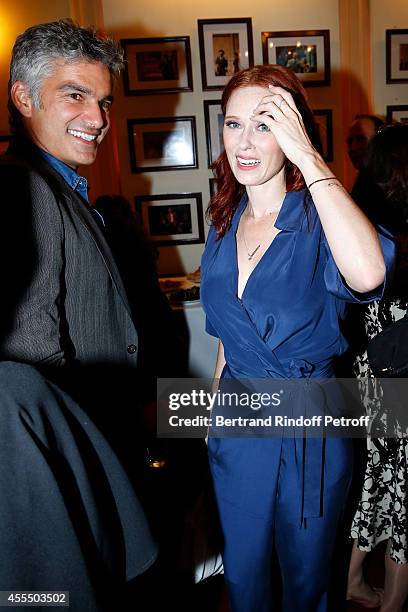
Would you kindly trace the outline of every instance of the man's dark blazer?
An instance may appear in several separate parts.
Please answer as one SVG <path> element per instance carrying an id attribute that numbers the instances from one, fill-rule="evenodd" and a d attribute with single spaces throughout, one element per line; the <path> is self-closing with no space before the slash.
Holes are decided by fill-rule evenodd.
<path id="1" fill-rule="evenodd" d="M 0 590 L 54 590 L 70 592 L 70 611 L 75 612 L 96 612 L 133 609 L 125 605 L 126 583 L 146 570 L 155 560 L 157 552 L 141 507 L 123 470 L 109 446 L 84 412 L 69 397 L 43 378 L 33 366 L 18 363 L 2 362 L 0 368 Z M 49 610 L 61 609 L 53 606 Z"/>
<path id="2" fill-rule="evenodd" d="M 111 252 L 100 229 L 83 200 L 46 161 L 36 148 L 26 139 L 19 137 L 13 140 L 7 153 L 0 161 L 1 206 L 0 239 L 1 284 L 2 288 L 0 327 L 0 360 L 11 360 L 35 365 L 47 378 L 56 382 L 74 398 L 90 415 L 117 449 L 136 445 L 137 427 L 137 380 L 136 375 L 138 336 L 132 318 L 125 290 Z"/>

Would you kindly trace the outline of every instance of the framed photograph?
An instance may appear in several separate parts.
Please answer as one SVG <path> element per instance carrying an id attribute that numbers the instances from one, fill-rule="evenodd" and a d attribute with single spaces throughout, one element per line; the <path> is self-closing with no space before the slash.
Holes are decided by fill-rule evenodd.
<path id="1" fill-rule="evenodd" d="M 332 109 L 315 109 L 313 112 L 315 120 L 317 124 L 321 141 L 322 147 L 321 153 L 325 161 L 329 162 L 333 161 L 333 130 Z"/>
<path id="2" fill-rule="evenodd" d="M 122 39 L 121 44 L 125 54 L 124 89 L 126 95 L 146 95 L 164 93 L 176 93 L 193 91 L 190 39 L 187 35 L 176 37 L 163 37 L 128 39 Z"/>
<path id="3" fill-rule="evenodd" d="M 408 83 L 408 29 L 388 29 L 386 32 L 386 83 L 390 84 L 395 83 Z"/>
<path id="4" fill-rule="evenodd" d="M 324 86 L 330 85 L 330 30 L 305 30 L 303 31 L 286 31 L 262 32 L 263 64 L 277 64 L 287 67 L 294 71 L 305 87 Z"/>
<path id="5" fill-rule="evenodd" d="M 178 194 L 141 196 L 134 197 L 136 210 L 140 216 L 143 227 L 149 239 L 157 246 L 171 246 L 189 244 L 199 244 L 204 242 L 204 230 L 202 200 L 201 193 L 182 193 Z"/>
<path id="6" fill-rule="evenodd" d="M 224 116 L 221 109 L 221 100 L 204 100 L 204 113 L 207 145 L 208 167 L 211 168 L 213 163 L 217 159 L 224 149 L 223 138 L 223 134 Z"/>
<path id="7" fill-rule="evenodd" d="M 131 167 L 133 173 L 156 171 L 191 169 L 197 168 L 197 145 L 195 117 L 191 116 L 179 117 L 147 118 L 130 119 L 127 121 Z"/>
<path id="8" fill-rule="evenodd" d="M 203 91 L 216 90 L 221 90 L 235 72 L 254 65 L 252 22 L 251 18 L 229 18 L 225 19 L 198 19 L 198 27 L 202 83 Z"/>
<path id="9" fill-rule="evenodd" d="M 0 135 L 0 154 L 1 154 L 5 153 L 7 149 L 11 139 L 11 136 L 9 135 Z"/>
<path id="10" fill-rule="evenodd" d="M 389 124 L 396 122 L 404 123 L 408 124 L 408 105 L 390 105 L 386 107 L 386 123 Z"/>

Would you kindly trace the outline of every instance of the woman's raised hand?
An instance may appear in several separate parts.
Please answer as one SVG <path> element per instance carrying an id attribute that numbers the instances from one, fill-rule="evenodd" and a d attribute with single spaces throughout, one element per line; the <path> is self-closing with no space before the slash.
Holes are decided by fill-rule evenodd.
<path id="1" fill-rule="evenodd" d="M 269 85 L 270 93 L 263 98 L 254 110 L 251 119 L 252 121 L 265 124 L 275 137 L 284 154 L 288 159 L 302 170 L 302 164 L 313 158 L 319 158 L 320 156 L 313 146 L 307 134 L 301 115 L 296 106 L 292 95 L 287 91 L 281 87 Z"/>

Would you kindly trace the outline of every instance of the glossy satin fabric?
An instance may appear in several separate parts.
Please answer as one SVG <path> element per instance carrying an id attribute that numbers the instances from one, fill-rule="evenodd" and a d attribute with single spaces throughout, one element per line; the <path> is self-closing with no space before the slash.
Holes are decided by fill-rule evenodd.
<path id="1" fill-rule="evenodd" d="M 236 248 L 236 233 L 240 217 L 247 205 L 247 196 L 243 197 L 232 220 L 231 229 L 217 242 L 213 226 L 210 230 L 201 266 L 201 300 L 207 316 L 207 331 L 223 342 L 226 364 L 221 377 L 234 379 L 291 378 L 309 380 L 333 377 L 332 358 L 345 352 L 347 344 L 339 329 L 339 321 L 344 317 L 348 301 L 364 303 L 382 297 L 383 286 L 367 295 L 355 294 L 344 282 L 334 262 L 313 203 L 305 191 L 287 193 L 275 225 L 280 231 L 249 277 L 241 299 L 237 297 L 238 275 Z M 253 612 L 270 609 L 270 585 L 268 579 L 268 562 L 275 532 L 280 534 L 277 543 L 284 580 L 284 610 L 326 611 L 329 562 L 337 523 L 346 497 L 352 462 L 349 440 L 259 438 L 212 438 L 209 442 L 209 456 L 225 539 L 224 566 L 234 612 Z M 395 246 L 389 237 L 380 236 L 382 246 L 388 269 L 392 267 Z M 285 546 L 281 540 L 289 537 L 293 545 Z M 302 556 L 302 562 L 298 567 L 293 556 Z M 284 502 L 283 490 L 292 503 Z M 253 573 L 247 568 L 255 565 Z"/>
<path id="2" fill-rule="evenodd" d="M 240 218 L 248 199 L 244 196 L 235 213 L 230 229 L 221 240 L 216 241 L 215 230 L 211 226 L 201 266 L 201 300 L 207 316 L 207 332 L 219 337 L 223 343 L 227 366 L 233 378 L 296 377 L 315 375 L 329 366 L 333 357 L 346 351 L 347 344 L 339 329 L 339 321 L 345 314 L 347 301 L 363 303 L 382 298 L 383 286 L 368 296 L 357 295 L 347 287 L 338 271 L 330 252 L 315 208 L 311 199 L 307 199 L 307 214 L 304 207 L 305 191 L 287 193 L 275 225 L 280 231 L 248 279 L 241 301 L 237 297 L 238 274 L 235 236 Z M 390 267 L 393 259 L 394 243 L 389 239 L 380 235 L 384 254 Z"/>
<path id="3" fill-rule="evenodd" d="M 339 329 L 339 320 L 345 316 L 347 301 L 364 302 L 381 298 L 383 286 L 367 295 L 356 295 L 344 282 L 335 264 L 325 238 L 318 215 L 310 196 L 306 199 L 305 191 L 287 193 L 275 225 L 280 231 L 248 279 L 241 300 L 237 296 L 238 275 L 235 236 L 240 218 L 248 199 L 244 196 L 234 216 L 231 228 L 221 240 L 216 241 L 214 228 L 211 228 L 202 261 L 201 299 L 207 316 L 207 331 L 219 337 L 223 343 L 226 363 L 222 377 L 241 379 L 252 378 L 327 378 L 333 376 L 331 365 L 333 357 L 344 353 L 347 344 Z M 313 473 L 321 467 L 321 444 L 315 439 L 309 441 L 301 452 L 306 454 L 304 478 L 301 484 L 304 495 L 302 507 L 302 518 L 320 515 L 321 481 Z M 388 237 L 380 236 L 388 268 L 393 265 L 394 244 Z"/>

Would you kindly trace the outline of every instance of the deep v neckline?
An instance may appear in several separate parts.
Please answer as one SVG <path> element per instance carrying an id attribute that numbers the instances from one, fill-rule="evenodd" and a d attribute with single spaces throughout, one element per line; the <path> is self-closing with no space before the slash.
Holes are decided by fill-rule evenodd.
<path id="1" fill-rule="evenodd" d="M 238 300 L 242 302 L 248 285 L 254 275 L 271 249 L 277 238 L 282 232 L 281 228 L 273 238 L 263 254 L 260 258 L 257 263 L 248 276 L 240 296 L 239 293 L 239 285 L 240 275 L 238 259 L 238 252 L 237 235 L 241 218 L 247 206 L 247 202 L 246 204 L 239 213 L 234 233 L 235 261 L 235 273 L 234 277 L 235 289 L 235 295 Z M 278 221 L 286 196 L 286 194 L 274 224 L 274 227 L 278 229 L 276 225 Z"/>

